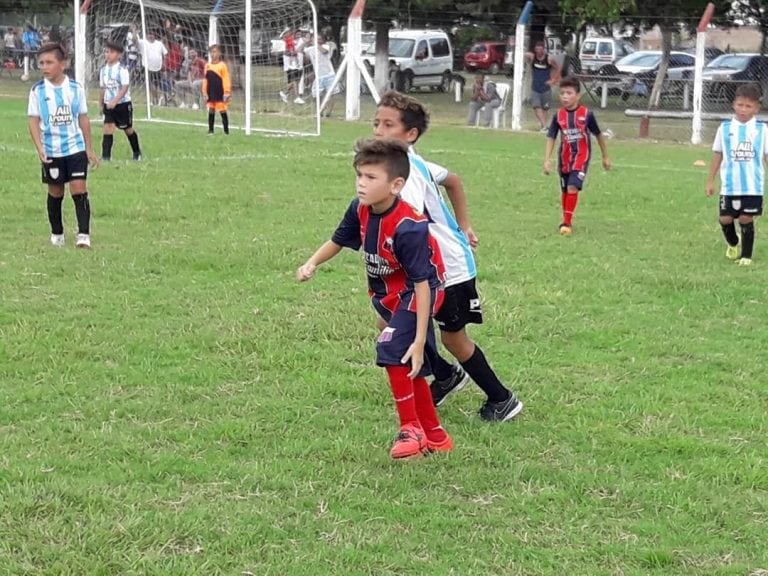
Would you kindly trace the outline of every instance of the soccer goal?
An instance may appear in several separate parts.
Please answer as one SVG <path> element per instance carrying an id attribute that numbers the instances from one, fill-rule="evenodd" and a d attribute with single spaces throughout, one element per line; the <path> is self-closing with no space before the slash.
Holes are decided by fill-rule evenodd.
<path id="1" fill-rule="evenodd" d="M 132 83 L 131 93 L 135 106 L 135 117 L 154 121 L 207 126 L 206 104 L 201 94 L 201 71 L 209 57 L 209 45 L 219 45 L 231 77 L 232 95 L 229 112 L 232 127 L 244 130 L 294 135 L 320 135 L 319 101 L 310 92 L 312 69 L 308 60 L 301 68 L 301 76 L 289 90 L 283 66 L 286 36 L 317 38 L 317 12 L 311 0 L 91 0 L 80 15 L 80 36 L 76 45 L 76 61 L 80 62 L 80 79 L 89 90 L 98 90 L 99 69 L 104 63 L 104 44 L 109 40 L 125 45 L 123 61 L 130 68 Z M 157 52 L 165 52 L 161 72 L 147 74 L 147 64 L 152 65 L 151 43 L 162 43 L 164 50 L 155 44 Z"/>

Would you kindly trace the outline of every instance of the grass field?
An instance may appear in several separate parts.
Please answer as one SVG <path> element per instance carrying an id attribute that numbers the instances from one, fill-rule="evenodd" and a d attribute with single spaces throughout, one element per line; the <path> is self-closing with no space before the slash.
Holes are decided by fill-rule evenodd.
<path id="1" fill-rule="evenodd" d="M 359 256 L 348 251 L 321 270 L 311 284 L 296 284 L 295 269 L 332 232 L 353 192 L 350 144 L 371 130 L 367 123 L 328 122 L 320 139 L 207 136 L 198 128 L 139 123 L 145 162 L 128 163 L 128 142 L 117 136 L 113 162 L 92 172 L 93 251 L 73 249 L 74 207 L 66 200 L 67 248 L 49 247 L 43 185 L 26 129 L 24 99 L 0 100 L 0 214 L 0 294 L 0 574 L 302 575 L 762 575 L 768 573 L 768 470 L 766 463 L 768 241 L 759 224 L 754 267 L 742 270 L 725 259 L 714 200 L 704 198 L 705 171 L 691 164 L 710 155 L 706 148 L 619 140 L 609 141 L 615 171 L 593 169 L 569 239 L 556 235 L 560 208 L 555 179 L 540 174 L 543 139 L 537 134 L 474 130 L 440 122 L 420 142 L 421 153 L 463 175 L 480 247 L 477 253 L 486 324 L 470 330 L 498 371 L 527 404 L 513 423 L 487 426 L 476 415 L 482 396 L 469 388 L 440 408 L 444 424 L 457 443 L 454 453 L 413 462 L 390 462 L 387 453 L 397 423 L 383 372 L 372 364 L 375 331 Z"/>

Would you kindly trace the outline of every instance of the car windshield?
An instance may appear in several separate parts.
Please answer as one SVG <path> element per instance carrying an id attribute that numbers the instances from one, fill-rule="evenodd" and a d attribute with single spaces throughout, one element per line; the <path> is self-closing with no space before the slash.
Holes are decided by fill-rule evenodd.
<path id="1" fill-rule="evenodd" d="M 633 53 L 623 58 L 616 63 L 616 67 L 625 66 L 635 66 L 647 68 L 655 68 L 658 64 L 661 58 L 661 54 L 645 53 Z"/>
<path id="2" fill-rule="evenodd" d="M 583 43 L 581 51 L 583 55 L 594 55 L 596 51 L 597 43 L 593 41 L 587 41 Z"/>
<path id="3" fill-rule="evenodd" d="M 392 57 L 406 58 L 411 56 L 412 54 L 415 41 L 411 39 L 394 38 L 390 37 L 389 40 L 389 56 Z M 367 54 L 375 54 L 375 44 L 372 44 L 366 51 Z"/>
<path id="4" fill-rule="evenodd" d="M 725 69 L 742 70 L 746 69 L 750 59 L 750 56 L 734 54 L 725 54 L 716 58 L 705 67 L 711 69 Z"/>
<path id="5" fill-rule="evenodd" d="M 469 52 L 474 53 L 484 53 L 488 50 L 485 44 L 475 44 L 470 48 Z"/>

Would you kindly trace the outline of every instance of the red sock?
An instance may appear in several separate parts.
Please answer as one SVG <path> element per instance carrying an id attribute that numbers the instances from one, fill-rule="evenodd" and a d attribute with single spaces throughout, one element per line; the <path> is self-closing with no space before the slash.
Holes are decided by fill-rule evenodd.
<path id="1" fill-rule="evenodd" d="M 410 367 L 406 366 L 387 366 L 386 369 L 390 385 L 393 395 L 400 422 L 400 427 L 410 424 L 420 425 L 416 407 L 416 398 L 414 392 L 414 382 L 407 376 L 410 371 Z"/>
<path id="2" fill-rule="evenodd" d="M 420 423 L 428 440 L 432 442 L 439 443 L 445 440 L 447 435 L 440 423 L 438 415 L 432 399 L 432 396 L 426 379 L 422 377 L 417 377 L 413 381 L 416 409 Z"/>
<path id="3" fill-rule="evenodd" d="M 576 208 L 578 201 L 579 193 L 562 193 L 563 217 L 563 223 L 571 227 L 572 218 Z"/>

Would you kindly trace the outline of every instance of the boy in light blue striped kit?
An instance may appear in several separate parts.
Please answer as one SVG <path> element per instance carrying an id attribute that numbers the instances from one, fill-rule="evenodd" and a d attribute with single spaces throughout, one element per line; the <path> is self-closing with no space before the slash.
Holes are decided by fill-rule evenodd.
<path id="1" fill-rule="evenodd" d="M 760 109 L 761 88 L 754 84 L 743 84 L 737 88 L 733 103 L 734 117 L 723 122 L 718 129 L 713 145 L 713 156 L 706 191 L 708 196 L 714 195 L 714 181 L 719 170 L 721 180 L 719 219 L 727 245 L 726 258 L 737 261 L 739 266 L 751 266 L 754 243 L 754 217 L 762 215 L 765 177 L 765 162 L 768 155 L 768 125 L 757 121 L 756 116 Z M 735 219 L 740 223 L 741 239 L 736 231 Z"/>
<path id="2" fill-rule="evenodd" d="M 102 160 L 110 162 L 115 127 L 124 131 L 132 149 L 134 161 L 142 160 L 138 137 L 132 125 L 133 113 L 130 91 L 130 75 L 128 70 L 120 61 L 123 51 L 123 45 L 112 41 L 107 41 L 105 52 L 106 64 L 100 69 L 100 94 L 99 105 L 104 117 L 102 145 Z"/>

